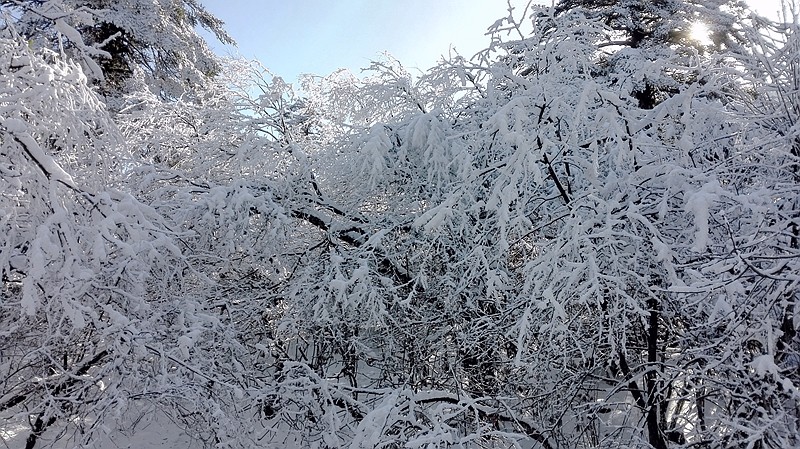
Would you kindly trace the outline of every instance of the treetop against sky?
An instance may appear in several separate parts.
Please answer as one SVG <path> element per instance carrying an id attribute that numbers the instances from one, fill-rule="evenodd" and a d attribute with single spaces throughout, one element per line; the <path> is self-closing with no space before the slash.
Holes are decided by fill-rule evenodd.
<path id="1" fill-rule="evenodd" d="M 504 0 L 349 0 L 332 2 L 325 0 L 300 0 L 296 1 L 270 0 L 203 0 L 210 12 L 225 21 L 226 28 L 237 42 L 238 47 L 222 45 L 212 38 L 208 40 L 219 54 L 236 54 L 258 60 L 276 74 L 291 82 L 300 74 L 326 75 L 341 67 L 357 73 L 384 52 L 388 52 L 410 70 L 418 69 L 422 72 L 435 64 L 451 47 L 467 58 L 488 46 L 488 37 L 483 34 L 494 21 L 507 15 L 508 3 Z M 759 13 L 774 17 L 780 9 L 780 0 L 747 0 L 748 4 Z M 510 3 L 518 10 L 525 7 L 526 1 L 514 0 Z M 533 3 L 548 4 L 549 0 L 539 0 Z"/>

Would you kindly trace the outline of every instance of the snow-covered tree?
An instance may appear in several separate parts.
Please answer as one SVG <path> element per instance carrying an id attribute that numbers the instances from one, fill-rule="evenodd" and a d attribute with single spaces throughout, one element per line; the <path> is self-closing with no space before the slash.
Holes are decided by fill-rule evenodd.
<path id="1" fill-rule="evenodd" d="M 734 2 L 565 1 L 552 8 L 527 6 L 494 23 L 487 50 L 469 61 L 456 55 L 415 80 L 392 58 L 375 62 L 370 76 L 359 80 L 343 72 L 304 80 L 303 95 L 256 63 L 213 60 L 215 77 L 186 83 L 179 66 L 202 72 L 197 58 L 155 69 L 163 50 L 125 27 L 167 7 L 156 2 L 135 15 L 126 3 L 2 2 L 19 13 L 0 31 L 0 180 L 2 301 L 0 305 L 0 412 L 13 423 L 29 423 L 29 449 L 58 432 L 85 445 L 144 416 L 162 416 L 191 433 L 204 447 L 651 447 L 792 447 L 798 445 L 798 182 L 796 24 L 773 24 L 744 14 Z M 141 66 L 151 87 L 118 91 L 112 115 L 92 86 L 92 61 Z M 185 1 L 161 18 L 178 28 L 203 18 L 200 4 Z M 66 19 L 48 15 L 34 46 L 22 32 L 36 14 L 58 7 Z M 144 59 L 108 59 L 112 43 L 144 44 Z M 697 19 L 719 34 L 711 45 L 691 41 L 685 30 Z"/>
<path id="2" fill-rule="evenodd" d="M 737 0 L 693 1 L 678 0 L 656 1 L 628 0 L 565 0 L 557 3 L 554 13 L 556 17 L 580 14 L 598 21 L 605 26 L 604 37 L 596 42 L 600 67 L 610 76 L 616 77 L 615 82 L 627 86 L 638 100 L 641 107 L 651 108 L 671 95 L 680 91 L 683 83 L 693 80 L 695 74 L 690 70 L 673 70 L 672 65 L 678 61 L 680 66 L 691 65 L 691 58 L 698 52 L 707 54 L 723 51 L 730 53 L 746 52 L 740 27 L 741 18 L 745 17 L 746 5 Z M 707 39 L 700 40 L 693 34 L 697 26 L 707 30 Z M 679 61 L 676 55 L 683 55 L 686 59 Z"/>
<path id="3" fill-rule="evenodd" d="M 200 248 L 191 253 L 181 239 L 193 239 L 191 230 L 182 229 L 152 205 L 142 189 L 132 189 L 128 178 L 144 171 L 142 155 L 128 150 L 141 148 L 117 125 L 84 71 L 86 59 L 68 51 L 56 51 L 32 44 L 8 15 L 0 34 L 0 174 L 1 192 L 0 248 L 1 302 L 0 410 L 12 433 L 23 423 L 30 427 L 26 447 L 35 448 L 42 439 L 60 435 L 82 445 L 98 439 L 106 430 L 128 426 L 137 415 L 155 409 L 182 416 L 167 399 L 181 394 L 191 407 L 212 407 L 206 402 L 191 403 L 196 384 L 173 372 L 178 368 L 193 373 L 181 359 L 202 331 L 222 336 L 227 328 L 196 316 L 191 310 L 199 290 L 210 283 L 188 255 L 199 258 Z M 146 91 L 139 92 L 140 103 L 154 97 Z M 166 146 L 159 146 L 160 158 L 169 159 Z M 140 140 L 148 140 L 147 128 L 141 128 Z"/>
<path id="4" fill-rule="evenodd" d="M 794 342 L 793 295 L 792 206 L 780 199 L 797 197 L 791 173 L 791 150 L 771 146 L 752 154 L 768 140 L 753 131 L 752 110 L 743 105 L 765 97 L 752 91 L 742 67 L 751 57 L 739 50 L 719 56 L 651 44 L 659 58 L 640 57 L 642 64 L 610 65 L 604 48 L 619 31 L 591 11 L 555 9 L 535 13 L 531 33 L 503 43 L 503 31 L 523 28 L 514 20 L 499 24 L 494 48 L 506 51 L 494 65 L 462 68 L 464 79 L 484 79 L 467 108 L 402 112 L 333 148 L 335 159 L 320 158 L 314 169 L 322 192 L 331 192 L 338 211 L 311 211 L 299 217 L 322 232 L 307 265 L 295 270 L 287 325 L 281 362 L 288 357 L 341 382 L 325 386 L 332 405 L 319 410 L 337 418 L 319 429 L 320 436 L 356 420 L 354 440 L 363 443 L 435 441 L 442 446 L 463 444 L 462 438 L 512 441 L 526 438 L 543 447 L 649 446 L 663 449 L 677 444 L 790 446 L 796 443 L 792 357 L 774 358 L 780 334 Z M 676 88 L 645 105 L 631 79 L 668 79 Z M 460 72 L 448 67 L 432 73 L 440 81 Z M 379 418 L 388 434 L 375 433 L 367 424 Z M 287 405 L 279 394 L 271 412 Z M 769 91 L 770 77 L 758 80 Z"/>
<path id="5" fill-rule="evenodd" d="M 138 1 L 78 0 L 5 0 L 0 3 L 3 20 L 12 23 L 15 30 L 34 46 L 64 52 L 80 64 L 90 81 L 100 84 L 104 93 L 115 96 L 136 88 L 128 85 L 136 80 L 148 86 L 158 95 L 168 98 L 176 98 L 202 87 L 209 77 L 220 70 L 220 64 L 195 29 L 200 26 L 211 32 L 223 42 L 231 43 L 232 39 L 223 30 L 221 21 L 206 11 L 200 2 L 195 0 L 142 2 Z"/>
<path id="6" fill-rule="evenodd" d="M 167 284 L 174 278 L 173 247 L 164 237 L 159 217 L 119 189 L 114 174 L 122 170 L 118 152 L 121 139 L 97 96 L 91 91 L 79 65 L 51 52 L 31 50 L 26 41 L 13 34 L 2 38 L 0 81 L 2 116 L 0 128 L 2 235 L 0 266 L 2 277 L 2 398 L 0 408 L 7 419 L 15 415 L 32 424 L 27 447 L 33 447 L 39 434 L 53 423 L 74 423 L 73 429 L 88 426 L 83 419 L 108 413 L 120 404 L 117 389 L 124 389 L 129 379 L 120 355 L 129 349 L 137 326 L 149 321 L 153 306 L 144 299 L 146 280 L 151 276 Z"/>

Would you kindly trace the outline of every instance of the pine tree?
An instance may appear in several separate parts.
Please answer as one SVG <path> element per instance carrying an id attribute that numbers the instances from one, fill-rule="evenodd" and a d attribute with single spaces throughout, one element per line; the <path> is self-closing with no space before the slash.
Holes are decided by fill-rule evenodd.
<path id="1" fill-rule="evenodd" d="M 647 71 L 646 76 L 639 73 L 643 68 L 668 59 L 674 54 L 684 56 L 684 65 L 691 65 L 691 61 L 699 54 L 707 56 L 711 53 L 746 51 L 746 42 L 739 27 L 746 10 L 744 2 L 737 0 L 696 1 L 674 0 L 646 1 L 642 0 L 564 0 L 557 3 L 555 10 L 556 16 L 579 12 L 591 19 L 599 21 L 607 31 L 603 40 L 596 42 L 600 54 L 598 62 L 607 72 L 622 81 L 633 77 L 632 93 L 638 99 L 640 107 L 650 109 L 668 97 L 681 91 L 681 85 L 694 80 L 694 75 L 686 72 L 678 73 Z M 709 43 L 700 42 L 692 33 L 694 24 L 701 24 L 709 30 Z"/>
<path id="2" fill-rule="evenodd" d="M 224 43 L 233 43 L 224 30 L 221 21 L 206 11 L 198 0 L 140 2 L 135 0 L 116 1 L 96 0 L 24 0 L 19 1 L 4 1 L 0 6 L 7 11 L 6 20 L 11 20 L 13 28 L 36 46 L 62 52 L 79 62 L 90 79 L 101 86 L 106 95 L 119 96 L 133 88 L 125 85 L 138 77 L 157 94 L 167 98 L 176 98 L 201 86 L 221 68 L 205 42 L 197 33 L 196 28 L 201 27 L 210 31 Z"/>

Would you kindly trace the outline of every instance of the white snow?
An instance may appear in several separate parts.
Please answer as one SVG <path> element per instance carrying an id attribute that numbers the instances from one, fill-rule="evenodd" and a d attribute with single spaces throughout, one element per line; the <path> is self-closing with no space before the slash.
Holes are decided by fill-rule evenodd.
<path id="1" fill-rule="evenodd" d="M 697 252 L 703 252 L 707 248 L 709 241 L 709 222 L 710 210 L 718 200 L 721 190 L 719 183 L 714 180 L 705 184 L 698 190 L 687 195 L 685 210 L 694 214 L 695 234 L 695 240 L 692 249 Z"/>

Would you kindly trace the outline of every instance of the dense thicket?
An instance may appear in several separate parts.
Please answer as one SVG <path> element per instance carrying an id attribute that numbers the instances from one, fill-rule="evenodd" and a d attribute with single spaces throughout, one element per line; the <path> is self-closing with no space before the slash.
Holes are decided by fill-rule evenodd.
<path id="1" fill-rule="evenodd" d="M 191 27 L 199 23 L 225 35 L 196 1 L 154 2 L 141 10 L 125 3 L 52 1 L 0 1 L 3 15 L 0 37 L 0 405 L 5 435 L 24 433 L 28 449 L 59 442 L 90 445 L 151 418 L 173 423 L 206 447 L 282 447 L 779 448 L 800 446 L 800 344 L 797 302 L 799 242 L 798 23 L 772 23 L 729 1 L 562 1 L 552 8 L 527 6 L 494 23 L 490 48 L 470 60 L 456 56 L 414 80 L 395 60 L 376 61 L 365 79 L 343 73 L 303 79 L 301 94 L 254 62 L 213 60 Z M 687 34 L 693 21 L 705 21 L 714 36 L 708 43 Z M 173 31 L 164 42 L 135 24 L 144 19 Z"/>

